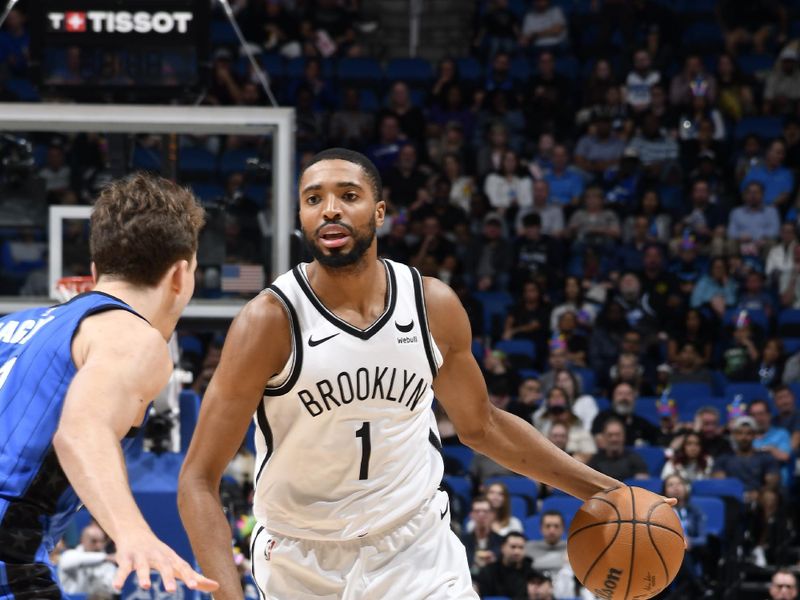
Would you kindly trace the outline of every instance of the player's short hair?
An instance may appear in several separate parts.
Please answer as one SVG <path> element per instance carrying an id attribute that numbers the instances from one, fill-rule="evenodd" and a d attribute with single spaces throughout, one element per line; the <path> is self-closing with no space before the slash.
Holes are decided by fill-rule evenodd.
<path id="1" fill-rule="evenodd" d="M 371 160 L 364 155 L 358 152 L 344 148 L 335 147 L 324 150 L 313 156 L 305 167 L 300 176 L 301 178 L 307 169 L 311 166 L 319 162 L 326 160 L 343 160 L 357 165 L 362 169 L 368 180 L 376 202 L 382 200 L 382 182 L 380 174 Z"/>
<path id="2" fill-rule="evenodd" d="M 205 213 L 195 197 L 189 190 L 159 176 L 138 172 L 112 182 L 101 190 L 91 217 L 90 251 L 98 276 L 111 276 L 133 284 L 151 287 L 157 285 L 172 265 L 179 260 L 191 261 L 198 246 L 198 234 L 205 221 Z"/>

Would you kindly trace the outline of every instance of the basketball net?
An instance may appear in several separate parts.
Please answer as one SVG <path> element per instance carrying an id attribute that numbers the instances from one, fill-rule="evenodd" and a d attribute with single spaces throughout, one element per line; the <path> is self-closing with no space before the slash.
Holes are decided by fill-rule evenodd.
<path id="1" fill-rule="evenodd" d="M 57 283 L 56 289 L 57 293 L 57 299 L 61 302 L 65 302 L 70 300 L 79 294 L 90 291 L 94 288 L 94 282 L 92 276 L 69 276 L 60 278 Z"/>

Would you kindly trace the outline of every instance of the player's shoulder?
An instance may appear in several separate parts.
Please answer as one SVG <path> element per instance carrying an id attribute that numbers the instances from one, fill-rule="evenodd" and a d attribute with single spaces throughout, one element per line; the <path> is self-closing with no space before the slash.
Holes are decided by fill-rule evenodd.
<path id="1" fill-rule="evenodd" d="M 424 276 L 422 280 L 426 306 L 429 312 L 441 310 L 446 310 L 460 305 L 460 301 L 452 288 L 437 278 Z"/>
<path id="2" fill-rule="evenodd" d="M 245 321 L 249 326 L 256 327 L 265 327 L 269 328 L 288 323 L 286 309 L 282 300 L 268 288 L 247 302 L 237 317 L 237 321 Z"/>
<path id="3" fill-rule="evenodd" d="M 72 353 L 78 368 L 90 358 L 94 360 L 111 360 L 119 356 L 125 356 L 129 362 L 150 369 L 163 365 L 172 365 L 166 340 L 158 330 L 141 317 L 127 310 L 120 309 L 104 311 L 86 318 L 81 324 L 73 340 Z"/>

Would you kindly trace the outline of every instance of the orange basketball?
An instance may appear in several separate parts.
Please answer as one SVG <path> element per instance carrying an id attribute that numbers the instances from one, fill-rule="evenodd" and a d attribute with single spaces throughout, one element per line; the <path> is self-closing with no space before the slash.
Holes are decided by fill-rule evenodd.
<path id="1" fill-rule="evenodd" d="M 643 600 L 653 597 L 667 587 L 677 574 L 683 559 L 685 548 L 683 529 L 677 514 L 660 496 L 642 488 L 622 486 L 595 495 L 583 504 L 571 523 L 568 540 L 568 556 L 575 575 L 589 591 L 599 598 L 610 600 Z"/>

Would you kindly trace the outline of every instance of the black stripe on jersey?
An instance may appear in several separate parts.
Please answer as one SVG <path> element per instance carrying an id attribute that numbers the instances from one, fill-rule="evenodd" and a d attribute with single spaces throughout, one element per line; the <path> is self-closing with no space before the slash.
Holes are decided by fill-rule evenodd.
<path id="1" fill-rule="evenodd" d="M 56 511 L 58 500 L 69 487 L 69 483 L 60 465 L 54 449 L 50 447 L 28 488 L 21 497 L 11 500 L 0 524 L 0 560 L 9 563 L 34 563 L 36 553 L 42 542 L 44 534 L 44 520 Z"/>
<path id="2" fill-rule="evenodd" d="M 265 529 L 263 524 L 253 536 L 252 534 L 252 539 L 250 552 L 251 570 L 252 579 L 256 586 L 259 595 L 259 599 L 266 598 L 265 594 L 261 589 L 256 578 L 255 571 L 255 558 L 254 554 L 255 550 L 256 542 L 259 536 Z"/>
<path id="3" fill-rule="evenodd" d="M 284 306 L 289 319 L 292 332 L 293 354 L 293 362 L 290 374 L 284 383 L 274 388 L 266 387 L 264 391 L 264 395 L 269 396 L 278 396 L 287 393 L 294 385 L 300 374 L 303 357 L 303 343 L 302 343 L 300 326 L 297 314 L 292 304 L 283 292 L 277 286 L 271 285 L 266 289 L 275 295 Z"/>
<path id="4" fill-rule="evenodd" d="M 264 438 L 267 450 L 263 461 L 258 470 L 255 481 L 257 484 L 263 470 L 273 453 L 274 444 L 273 434 L 266 415 L 264 399 L 259 404 L 257 411 L 257 419 L 260 430 Z"/>
<path id="5" fill-rule="evenodd" d="M 386 272 L 387 280 L 387 296 L 386 307 L 382 315 L 366 329 L 360 329 L 343 320 L 326 308 L 316 295 L 302 270 L 300 264 L 293 268 L 293 273 L 301 289 L 312 304 L 323 317 L 336 327 L 362 340 L 368 340 L 380 330 L 390 319 L 396 305 L 397 293 L 397 287 L 396 278 L 392 267 L 387 261 L 381 260 Z"/>
<path id="6" fill-rule="evenodd" d="M 433 430 L 429 430 L 429 441 L 440 454 L 444 453 L 443 452 L 442 445 L 439 439 Z"/>
<path id="7" fill-rule="evenodd" d="M 438 371 L 435 358 L 433 352 L 425 304 L 422 280 L 421 276 L 416 268 L 410 268 L 414 287 L 415 300 L 421 331 L 422 340 L 433 378 L 435 378 Z"/>

